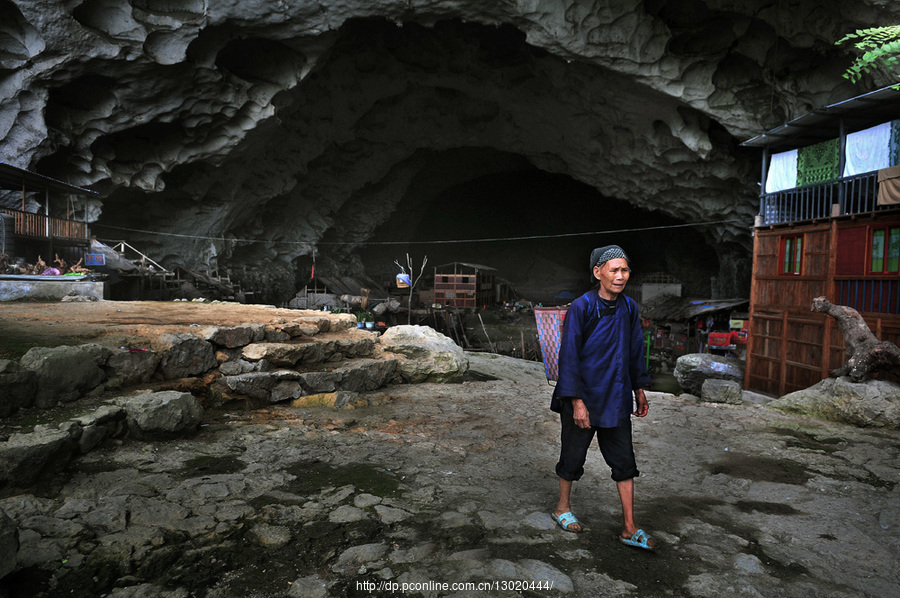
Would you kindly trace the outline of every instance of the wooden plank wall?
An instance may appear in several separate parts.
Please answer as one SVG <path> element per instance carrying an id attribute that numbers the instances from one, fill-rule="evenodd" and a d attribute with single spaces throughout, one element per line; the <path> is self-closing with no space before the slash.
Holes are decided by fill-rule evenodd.
<path id="1" fill-rule="evenodd" d="M 809 311 L 813 298 L 821 296 L 834 300 L 835 257 L 831 255 L 830 249 L 838 233 L 837 223 L 832 221 L 807 226 L 771 230 L 756 229 L 754 243 L 754 271 L 751 292 L 751 316 L 745 388 L 774 396 L 779 396 L 811 386 L 829 375 L 831 371 L 845 362 L 844 341 L 832 318 Z M 789 234 L 804 234 L 803 267 L 801 276 L 778 275 L 781 237 Z M 876 337 L 900 345 L 900 316 L 891 314 L 863 314 Z"/>

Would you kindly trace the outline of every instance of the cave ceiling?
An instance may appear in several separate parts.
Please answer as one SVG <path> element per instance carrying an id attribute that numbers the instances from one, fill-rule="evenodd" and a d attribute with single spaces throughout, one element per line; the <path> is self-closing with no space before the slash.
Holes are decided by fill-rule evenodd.
<path id="1" fill-rule="evenodd" d="M 304 2 L 172 0 L 97 0 L 46 2 L 0 0 L 0 134 L 5 162 L 99 191 L 102 198 L 78 205 L 100 239 L 125 239 L 164 264 L 271 273 L 292 293 L 313 260 L 333 273 L 396 271 L 393 260 L 428 256 L 430 266 L 452 260 L 490 262 L 523 289 L 574 286 L 585 278 L 590 247 L 620 241 L 640 266 L 695 280 L 696 293 L 742 294 L 749 284 L 750 230 L 757 207 L 758 154 L 739 147 L 741 141 L 817 107 L 861 93 L 841 76 L 850 59 L 833 42 L 854 29 L 896 22 L 899 9 L 886 2 L 667 0 L 587 2 Z"/>

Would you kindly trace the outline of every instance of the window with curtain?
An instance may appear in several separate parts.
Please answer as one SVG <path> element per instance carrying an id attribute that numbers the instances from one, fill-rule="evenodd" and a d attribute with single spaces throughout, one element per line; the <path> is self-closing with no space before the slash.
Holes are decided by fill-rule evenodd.
<path id="1" fill-rule="evenodd" d="M 803 242 L 803 235 L 782 237 L 781 244 L 781 268 L 780 273 L 787 275 L 800 275 L 801 273 Z"/>
<path id="2" fill-rule="evenodd" d="M 900 226 L 872 230 L 869 273 L 900 273 Z"/>

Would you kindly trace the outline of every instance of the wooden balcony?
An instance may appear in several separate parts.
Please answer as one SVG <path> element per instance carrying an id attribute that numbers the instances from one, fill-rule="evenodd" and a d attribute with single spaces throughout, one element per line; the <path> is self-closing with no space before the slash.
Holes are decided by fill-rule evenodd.
<path id="1" fill-rule="evenodd" d="M 760 221 L 762 225 L 789 224 L 829 218 L 837 216 L 857 215 L 897 209 L 896 205 L 881 206 L 877 204 L 877 171 L 863 174 L 786 190 L 764 195 L 760 200 Z"/>
<path id="2" fill-rule="evenodd" d="M 88 242 L 91 237 L 87 223 L 51 217 L 7 208 L 0 208 L 0 213 L 7 214 L 13 216 L 14 224 L 13 235 L 20 237 L 34 239 L 50 239 L 55 241 L 72 242 Z"/>

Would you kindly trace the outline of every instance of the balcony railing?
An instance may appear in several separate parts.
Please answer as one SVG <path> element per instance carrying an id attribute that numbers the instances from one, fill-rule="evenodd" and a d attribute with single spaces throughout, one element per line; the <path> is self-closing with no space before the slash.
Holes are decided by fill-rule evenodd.
<path id="1" fill-rule="evenodd" d="M 13 216 L 14 224 L 13 235 L 40 239 L 79 240 L 87 241 L 89 237 L 89 229 L 86 223 L 52 217 L 6 208 L 0 208 L 0 213 L 7 214 Z"/>
<path id="2" fill-rule="evenodd" d="M 897 206 L 877 206 L 877 171 L 859 175 L 782 191 L 762 196 L 760 202 L 760 216 L 764 225 L 783 224 L 832 217 L 835 204 L 839 206 L 839 215 L 848 215 L 874 212 L 887 209 L 896 209 Z"/>

